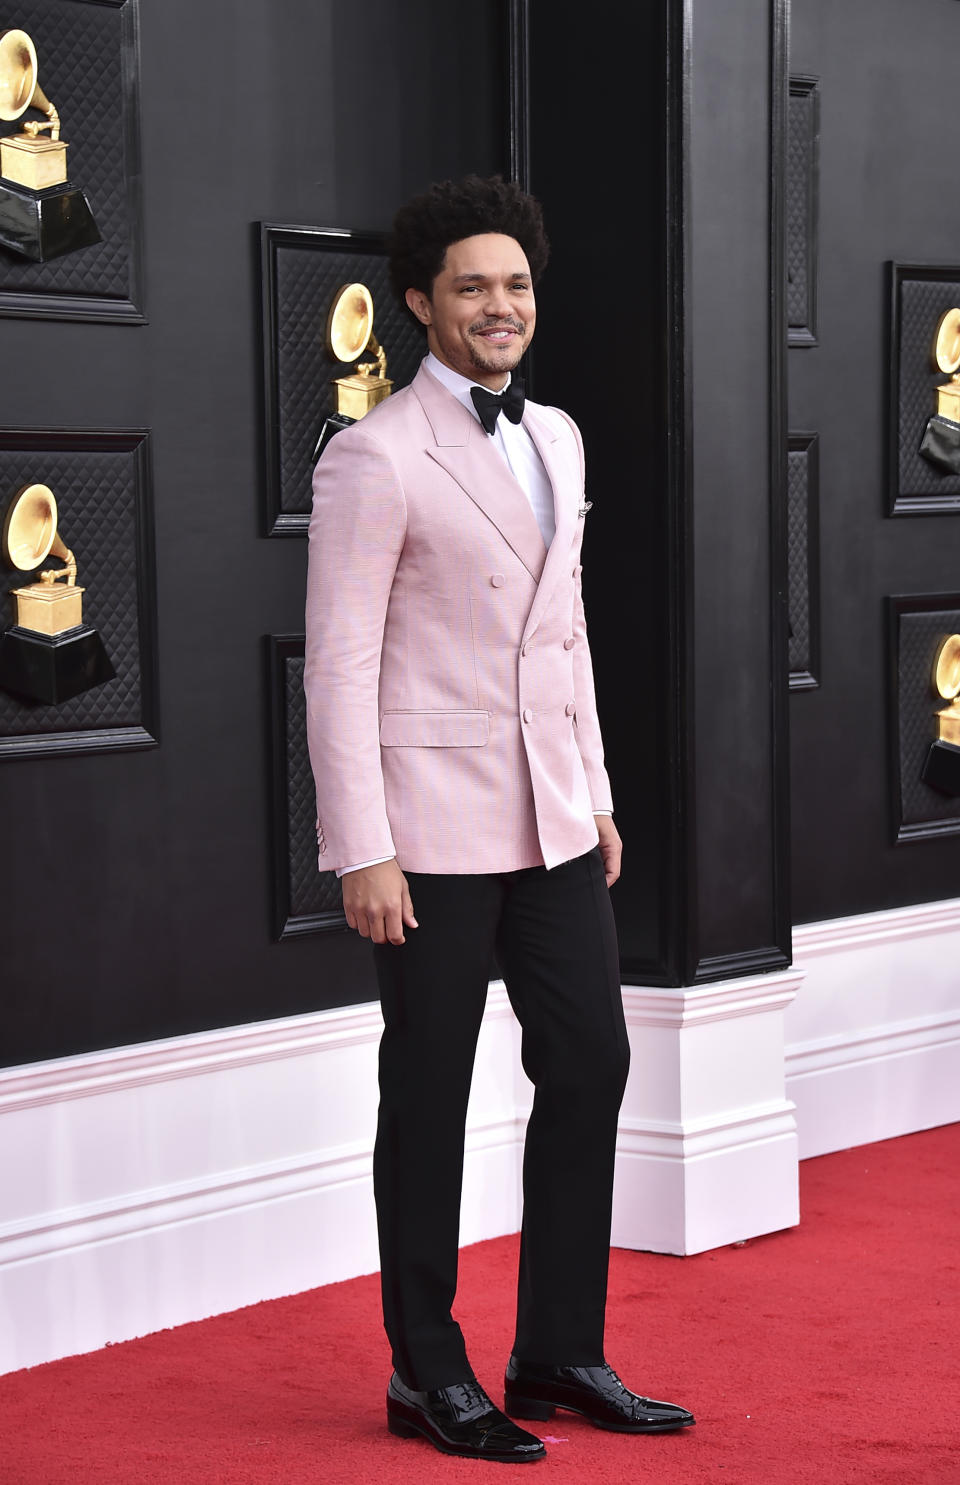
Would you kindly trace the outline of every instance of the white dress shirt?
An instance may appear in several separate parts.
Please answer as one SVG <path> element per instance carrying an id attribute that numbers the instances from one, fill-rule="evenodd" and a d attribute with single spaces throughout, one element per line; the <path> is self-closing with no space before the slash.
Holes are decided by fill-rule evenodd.
<path id="1" fill-rule="evenodd" d="M 515 424 L 501 414 L 497 419 L 494 433 L 490 437 L 493 445 L 506 463 L 529 501 L 545 544 L 548 549 L 556 530 L 553 488 L 537 448 L 522 422 Z M 471 388 L 482 384 L 471 380 L 444 364 L 430 352 L 423 363 L 429 373 L 457 398 L 479 424 L 480 419 L 471 396 Z M 394 858 L 381 857 L 337 870 L 337 876 Z M 502 390 L 510 384 L 510 375 Z"/>

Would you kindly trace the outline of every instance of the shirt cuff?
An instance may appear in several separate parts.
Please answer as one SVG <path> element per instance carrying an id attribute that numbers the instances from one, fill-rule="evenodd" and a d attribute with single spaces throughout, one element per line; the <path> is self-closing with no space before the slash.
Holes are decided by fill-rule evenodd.
<path id="1" fill-rule="evenodd" d="M 372 865 L 395 859 L 395 856 L 385 856 L 371 860 L 359 863 L 358 864 L 336 869 L 336 876 L 339 878 L 348 873 L 359 870 Z"/>

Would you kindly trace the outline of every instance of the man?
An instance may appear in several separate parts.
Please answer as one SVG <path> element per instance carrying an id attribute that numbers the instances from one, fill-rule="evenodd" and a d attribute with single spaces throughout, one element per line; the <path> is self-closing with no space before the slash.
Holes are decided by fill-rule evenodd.
<path id="1" fill-rule="evenodd" d="M 388 1427 L 397 1435 L 423 1435 L 445 1452 L 521 1463 L 544 1457 L 543 1443 L 499 1411 L 476 1381 L 450 1310 L 455 1291 L 465 1116 L 476 1044 L 494 954 L 523 1031 L 522 1062 L 536 1088 L 524 1155 L 524 1200 L 516 1336 L 505 1379 L 506 1413 L 543 1421 L 559 1406 L 582 1413 L 600 1427 L 644 1433 L 691 1425 L 687 1410 L 633 1395 L 604 1361 L 603 1336 L 615 1139 L 628 1062 L 610 887 L 619 875 L 621 850 L 603 758 L 581 596 L 579 554 L 586 509 L 580 436 L 566 414 L 525 401 L 515 369 L 532 340 L 536 317 L 534 286 L 549 254 L 538 204 L 512 183 L 472 178 L 434 186 L 398 212 L 390 247 L 393 286 L 426 331 L 428 354 L 412 384 L 333 439 L 316 468 L 308 579 L 305 678 L 310 752 L 317 784 L 320 863 L 341 874 L 346 921 L 373 943 L 385 1025 L 380 1054 L 380 1111 L 374 1162 L 384 1317 L 396 1367 L 387 1392 Z"/>

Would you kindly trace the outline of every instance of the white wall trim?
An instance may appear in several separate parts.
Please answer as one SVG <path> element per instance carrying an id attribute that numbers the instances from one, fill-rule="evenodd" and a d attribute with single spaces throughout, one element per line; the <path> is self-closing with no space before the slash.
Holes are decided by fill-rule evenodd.
<path id="1" fill-rule="evenodd" d="M 955 1014 L 923 1016 L 880 1027 L 872 1027 L 850 1034 L 839 1034 L 789 1046 L 786 1056 L 788 1078 L 848 1068 L 858 1063 L 875 1061 L 934 1048 L 943 1048 L 960 1040 L 960 1010 Z"/>
<path id="2" fill-rule="evenodd" d="M 786 1008 L 793 1000 L 803 980 L 803 972 L 788 971 L 695 987 L 666 988 L 623 986 L 624 1007 L 628 1025 L 679 1028 L 753 1015 L 762 1010 L 773 1011 Z"/>
<path id="3" fill-rule="evenodd" d="M 619 1149 L 626 1153 L 682 1162 L 722 1151 L 731 1151 L 796 1133 L 793 1102 L 783 1099 L 742 1109 L 722 1117 L 707 1117 L 685 1123 L 645 1121 L 627 1118 L 620 1119 Z"/>
<path id="4" fill-rule="evenodd" d="M 928 935 L 960 932 L 960 899 L 926 903 L 849 917 L 796 925 L 793 930 L 794 961 L 805 962 L 813 957 L 860 945 L 872 946 L 893 940 L 915 941 Z"/>
<path id="5" fill-rule="evenodd" d="M 786 1071 L 788 1092 L 796 1103 L 801 1158 L 907 1133 L 960 1119 L 960 900 L 954 899 L 795 927 L 794 962 L 805 974 L 804 988 L 787 1015 Z"/>
<path id="6" fill-rule="evenodd" d="M 381 1013 L 374 1003 L 122 1047 L 0 1071 L 0 1372 L 373 1270 L 377 1265 L 371 1174 Z M 795 1217 L 797 1151 L 806 1156 L 960 1119 L 960 899 L 796 928 L 794 969 L 776 974 L 688 988 L 624 987 L 624 1004 L 634 1059 L 618 1141 L 614 1242 L 687 1253 L 789 1224 Z M 517 1230 L 520 1214 L 520 1155 L 531 1090 L 519 1062 L 519 1032 L 502 981 L 488 995 L 469 1113 L 461 1237 L 466 1242 Z"/>
<path id="7" fill-rule="evenodd" d="M 336 1048 L 378 1043 L 383 1026 L 379 1003 L 372 1003 L 185 1035 L 0 1070 L 0 1113 L 155 1083 L 183 1077 L 204 1075 L 219 1068 L 251 1066 Z M 484 1021 L 512 1017 L 512 1010 L 502 980 L 490 984 Z"/>
<path id="8" fill-rule="evenodd" d="M 0 1071 L 0 1154 L 6 1177 L 0 1188 L 0 1373 L 377 1269 L 376 1232 L 372 1193 L 372 1157 L 377 1104 L 376 1065 L 382 1019 L 376 1003 L 183 1036 Z M 520 1209 L 519 1037 L 505 989 L 501 982 L 490 985 L 468 1114 L 461 1239 L 470 1243 L 518 1229 Z"/>

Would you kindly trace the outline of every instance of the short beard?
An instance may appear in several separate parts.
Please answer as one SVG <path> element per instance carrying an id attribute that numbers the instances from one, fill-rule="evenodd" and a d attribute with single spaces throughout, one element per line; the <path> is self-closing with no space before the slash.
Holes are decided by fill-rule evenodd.
<path id="1" fill-rule="evenodd" d="M 526 324 L 519 321 L 503 322 L 502 328 L 510 328 L 516 331 L 521 338 L 516 348 L 516 358 L 511 365 L 507 365 L 503 357 L 497 358 L 494 352 L 485 353 L 483 349 L 472 341 L 466 342 L 472 367 L 485 372 L 508 371 L 514 370 L 521 360 L 525 350 Z M 470 327 L 471 333 L 475 334 L 489 327 L 487 323 L 479 323 Z"/>

